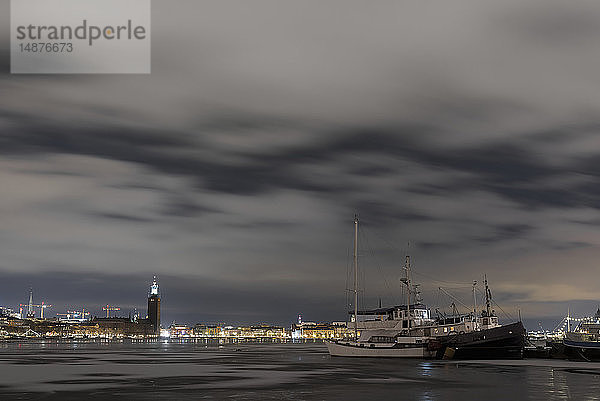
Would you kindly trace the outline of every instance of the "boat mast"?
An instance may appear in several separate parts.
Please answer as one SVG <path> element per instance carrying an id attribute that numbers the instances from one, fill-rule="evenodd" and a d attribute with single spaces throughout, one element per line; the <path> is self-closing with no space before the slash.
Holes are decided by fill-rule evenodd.
<path id="1" fill-rule="evenodd" d="M 488 318 L 490 316 L 491 316 L 490 310 L 491 306 L 491 290 L 490 292 L 488 285 L 487 276 L 488 275 L 484 274 L 485 293 L 486 301 L 486 310 Z"/>
<path id="2" fill-rule="evenodd" d="M 410 255 L 406 255 L 405 265 L 406 275 L 407 297 L 407 326 L 409 333 L 410 331 L 410 321 L 411 323 L 410 316 L 410 295 L 411 291 L 410 272 Z"/>
<path id="3" fill-rule="evenodd" d="M 357 251 L 358 245 L 358 216 L 359 215 L 355 214 L 354 221 L 354 226 L 355 230 L 354 237 L 354 250 L 353 254 L 354 270 L 354 331 L 355 339 L 359 338 L 358 337 L 358 294 L 358 249 Z"/>
<path id="4" fill-rule="evenodd" d="M 473 282 L 473 297 L 474 305 L 473 303 L 474 310 L 473 308 L 474 316 L 474 320 L 476 323 L 477 319 L 477 307 L 476 292 L 476 288 L 477 282 L 475 279 Z"/>

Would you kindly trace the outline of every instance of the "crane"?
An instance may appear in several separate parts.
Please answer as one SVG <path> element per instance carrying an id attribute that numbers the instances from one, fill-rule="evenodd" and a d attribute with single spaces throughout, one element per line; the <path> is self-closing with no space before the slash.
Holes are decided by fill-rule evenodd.
<path id="1" fill-rule="evenodd" d="M 43 302 L 37 307 L 40 307 L 40 313 L 41 319 L 44 319 L 44 310 L 47 308 L 49 308 L 53 306 L 50 304 L 45 304 L 45 302 Z"/>
<path id="2" fill-rule="evenodd" d="M 27 307 L 27 318 L 33 318 L 35 317 L 35 313 L 34 308 L 40 308 L 40 318 L 44 320 L 44 309 L 52 307 L 52 305 L 50 304 L 45 304 L 45 301 L 40 304 L 34 304 L 31 302 L 27 304 L 19 304 L 20 308 L 20 313 L 22 317 L 22 313 L 23 307 Z"/>
<path id="3" fill-rule="evenodd" d="M 102 309 L 106 311 L 106 318 L 109 318 L 109 312 L 112 311 L 118 311 L 122 309 L 119 307 L 111 306 L 108 304 Z"/>

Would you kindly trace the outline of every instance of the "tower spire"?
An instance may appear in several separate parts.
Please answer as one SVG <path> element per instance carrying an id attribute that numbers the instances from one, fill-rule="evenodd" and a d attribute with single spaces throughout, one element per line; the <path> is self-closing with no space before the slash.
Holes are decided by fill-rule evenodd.
<path id="1" fill-rule="evenodd" d="M 150 295 L 158 295 L 159 290 L 159 286 L 158 284 L 156 275 L 154 275 L 153 278 L 153 280 L 150 291 Z"/>
<path id="2" fill-rule="evenodd" d="M 156 275 L 154 276 L 153 281 L 150 288 L 150 293 L 148 299 L 148 318 L 152 326 L 152 330 L 155 335 L 160 335 L 160 303 L 161 299 L 159 293 L 159 287 Z"/>
<path id="3" fill-rule="evenodd" d="M 355 339 L 358 339 L 358 225 L 359 223 L 358 214 L 355 214 L 354 219 L 354 250 L 353 254 L 354 274 L 354 333 Z"/>
<path id="4" fill-rule="evenodd" d="M 33 302 L 33 291 L 31 287 L 30 286 L 29 299 L 27 314 L 28 319 L 29 318 L 33 318 L 35 313 L 34 311 Z"/>

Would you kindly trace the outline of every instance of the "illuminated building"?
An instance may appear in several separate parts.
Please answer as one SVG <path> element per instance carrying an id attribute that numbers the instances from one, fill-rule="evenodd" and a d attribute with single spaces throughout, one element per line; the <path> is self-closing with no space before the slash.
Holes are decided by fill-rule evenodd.
<path id="1" fill-rule="evenodd" d="M 160 333 L 160 303 L 159 286 L 155 275 L 150 289 L 150 293 L 148 299 L 148 319 L 152 326 L 154 334 L 159 335 Z"/>
<path id="2" fill-rule="evenodd" d="M 154 328 L 152 324 L 149 320 L 144 320 L 136 322 L 127 317 L 120 317 L 98 318 L 99 317 L 92 319 L 91 323 L 97 325 L 99 329 L 99 336 L 110 338 L 115 337 L 146 337 L 154 334 Z"/>
<path id="3" fill-rule="evenodd" d="M 221 337 L 223 329 L 218 325 L 196 324 L 193 329 L 193 335 L 196 337 Z"/>
<path id="4" fill-rule="evenodd" d="M 169 337 L 174 338 L 179 338 L 183 337 L 186 338 L 193 337 L 193 331 L 190 327 L 183 325 L 178 325 L 174 324 L 169 327 Z"/>
<path id="5" fill-rule="evenodd" d="M 346 322 L 321 323 L 307 322 L 303 322 L 299 319 L 299 323 L 292 324 L 291 331 L 291 337 L 295 339 L 341 339 L 350 337 L 353 333 L 352 329 L 348 328 Z"/>

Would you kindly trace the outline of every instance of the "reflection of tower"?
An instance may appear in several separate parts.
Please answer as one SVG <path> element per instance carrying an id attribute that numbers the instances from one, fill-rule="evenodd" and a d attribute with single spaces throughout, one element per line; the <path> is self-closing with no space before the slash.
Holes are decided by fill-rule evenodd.
<path id="1" fill-rule="evenodd" d="M 32 319 L 35 317 L 35 313 L 33 305 L 33 292 L 32 288 L 30 288 L 29 301 L 27 308 L 27 313 L 26 317 L 30 319 Z"/>
<path id="2" fill-rule="evenodd" d="M 154 334 L 159 334 L 160 330 L 160 303 L 159 288 L 156 276 L 154 276 L 149 295 L 148 300 L 148 318 L 152 326 Z"/>

